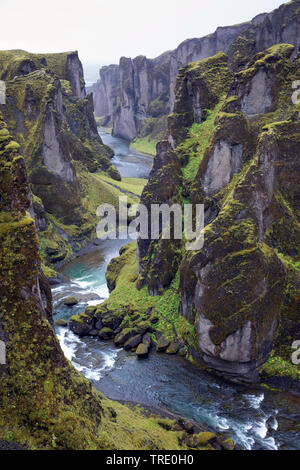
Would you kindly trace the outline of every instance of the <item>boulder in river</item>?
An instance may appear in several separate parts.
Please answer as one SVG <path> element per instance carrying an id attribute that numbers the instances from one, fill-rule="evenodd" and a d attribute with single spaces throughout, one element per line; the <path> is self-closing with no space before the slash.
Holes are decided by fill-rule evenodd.
<path id="1" fill-rule="evenodd" d="M 138 334 L 138 335 L 135 336 L 127 340 L 125 344 L 124 345 L 124 349 L 126 350 L 130 350 L 137 347 L 142 341 L 142 336 Z"/>
<path id="2" fill-rule="evenodd" d="M 172 341 L 169 345 L 167 349 L 166 348 L 166 353 L 170 355 L 174 355 L 178 353 L 180 346 L 180 344 L 178 342 L 174 341 Z"/>
<path id="3" fill-rule="evenodd" d="M 157 352 L 163 352 L 167 349 L 170 344 L 170 341 L 168 340 L 163 336 L 161 336 L 158 340 L 157 342 L 156 349 Z"/>
<path id="4" fill-rule="evenodd" d="M 138 330 L 130 328 L 125 328 L 115 337 L 115 341 L 114 339 L 116 345 L 122 345 L 128 341 L 131 338 L 135 336 L 136 336 Z"/>
<path id="5" fill-rule="evenodd" d="M 145 344 L 149 349 L 152 344 L 152 340 L 151 337 L 149 333 L 146 333 L 143 337 L 143 342 L 142 340 L 143 344 Z"/>
<path id="6" fill-rule="evenodd" d="M 140 358 L 144 358 L 148 356 L 149 352 L 149 346 L 146 345 L 148 344 L 140 343 L 136 350 L 136 355 Z"/>
<path id="7" fill-rule="evenodd" d="M 71 296 L 67 298 L 64 301 L 64 305 L 71 307 L 78 304 L 79 302 L 77 298 L 73 296 Z"/>
<path id="8" fill-rule="evenodd" d="M 80 336 L 84 336 L 88 335 L 91 330 L 92 330 L 91 319 L 89 318 L 84 314 L 80 315 L 75 315 L 70 318 L 70 321 L 69 326 L 71 330 L 72 331 L 76 334 Z"/>
<path id="9" fill-rule="evenodd" d="M 67 320 L 63 319 L 58 319 L 60 320 L 57 320 L 55 324 L 58 326 L 67 327 L 68 324 Z"/>
<path id="10" fill-rule="evenodd" d="M 114 333 L 112 329 L 105 327 L 106 328 L 102 328 L 98 333 L 99 339 L 104 340 L 108 340 L 113 338 L 114 337 Z"/>

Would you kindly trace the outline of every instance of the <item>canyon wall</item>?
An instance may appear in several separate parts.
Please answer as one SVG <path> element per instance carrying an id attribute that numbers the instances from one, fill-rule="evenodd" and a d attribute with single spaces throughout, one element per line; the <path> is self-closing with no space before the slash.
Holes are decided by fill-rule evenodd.
<path id="1" fill-rule="evenodd" d="M 231 66 L 246 66 L 244 58 L 254 54 L 278 43 L 288 43 L 299 47 L 300 41 L 299 27 L 300 27 L 299 13 L 300 1 L 296 0 L 283 5 L 273 12 L 258 15 L 251 21 L 238 25 L 218 28 L 214 33 L 204 37 L 186 40 L 173 51 L 168 52 L 155 59 L 149 59 L 143 56 L 132 59 L 122 57 L 118 66 L 113 65 L 100 69 L 100 79 L 93 89 L 96 114 L 100 116 L 107 115 L 106 123 L 113 123 L 113 135 L 132 141 L 139 133 L 143 121 L 150 117 L 166 114 L 173 110 L 175 96 L 174 89 L 177 74 L 179 69 L 191 62 L 204 59 L 221 51 L 228 53 Z M 167 107 L 165 103 L 165 93 L 167 97 Z"/>
<path id="2" fill-rule="evenodd" d="M 181 68 L 176 82 L 174 112 L 169 116 L 167 139 L 159 143 L 149 181 L 142 194 L 141 202 L 147 206 L 154 203 L 164 204 L 183 203 L 204 204 L 205 212 L 204 244 L 202 250 L 188 251 L 181 240 L 164 240 L 162 236 L 158 241 L 139 239 L 137 253 L 140 277 L 137 286 L 141 288 L 146 285 L 151 296 L 163 295 L 179 272 L 179 313 L 194 326 L 198 353 L 208 367 L 233 380 L 250 382 L 258 379 L 257 372 L 267 359 L 275 346 L 285 359 L 289 359 L 291 344 L 299 333 L 299 320 L 296 313 L 299 309 L 299 210 L 299 150 L 300 138 L 299 105 L 292 102 L 292 82 L 299 76 L 300 58 L 293 45 L 281 44 L 272 47 L 248 60 L 248 67 L 234 74 L 228 65 L 228 57 L 223 53 Z"/>

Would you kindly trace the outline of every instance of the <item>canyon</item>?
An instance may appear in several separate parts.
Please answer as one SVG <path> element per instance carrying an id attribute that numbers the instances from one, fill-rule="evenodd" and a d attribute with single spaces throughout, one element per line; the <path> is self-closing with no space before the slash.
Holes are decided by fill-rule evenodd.
<path id="1" fill-rule="evenodd" d="M 0 341 L 5 343 L 6 356 L 0 365 L 0 442 L 27 449 L 138 450 L 233 450 L 236 443 L 243 448 L 299 448 L 299 367 L 291 361 L 292 344 L 300 335 L 300 220 L 300 158 L 300 104 L 294 91 L 300 76 L 300 0 L 295 0 L 240 25 L 218 28 L 214 34 L 185 42 L 155 59 L 122 57 L 119 64 L 100 69 L 100 81 L 92 87 L 93 94 L 86 90 L 82 65 L 76 51 L 53 54 L 34 54 L 21 50 L 0 51 L 0 78 L 6 84 L 6 102 L 0 105 Z M 152 204 L 204 205 L 204 245 L 199 249 L 187 250 L 184 237 L 164 240 L 160 223 L 157 239 L 136 236 L 137 240 L 97 240 L 97 207 L 103 203 L 115 207 L 117 216 L 120 197 L 126 195 L 129 209 L 140 202 L 147 208 L 150 222 Z M 132 151 L 128 142 L 140 137 L 153 139 L 157 145 L 154 158 Z M 112 137 L 104 130 L 112 124 Z"/>

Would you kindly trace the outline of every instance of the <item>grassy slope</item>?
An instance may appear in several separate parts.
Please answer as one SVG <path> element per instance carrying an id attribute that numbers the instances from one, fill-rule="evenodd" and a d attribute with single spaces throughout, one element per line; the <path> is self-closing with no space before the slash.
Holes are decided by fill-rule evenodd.
<path id="1" fill-rule="evenodd" d="M 158 142 L 158 140 L 156 139 L 150 140 L 148 136 L 145 137 L 137 138 L 136 138 L 134 142 L 131 144 L 131 148 L 135 150 L 136 151 L 144 153 L 153 156 L 155 156 L 156 152 L 156 146 Z"/>

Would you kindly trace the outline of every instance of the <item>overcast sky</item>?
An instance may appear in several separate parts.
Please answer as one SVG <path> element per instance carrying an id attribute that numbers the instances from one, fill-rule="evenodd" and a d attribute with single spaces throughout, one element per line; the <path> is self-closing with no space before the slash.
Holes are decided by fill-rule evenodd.
<path id="1" fill-rule="evenodd" d="M 0 49 L 24 49 L 31 52 L 53 52 L 78 50 L 83 63 L 99 65 L 114 63 L 118 63 L 120 56 L 132 57 L 142 54 L 152 58 L 167 50 L 173 49 L 185 39 L 202 36 L 213 32 L 217 26 L 231 25 L 249 20 L 254 16 L 265 11 L 270 11 L 285 2 L 278 0 L 253 0 L 249 1 L 235 0 L 79 0 L 0 0 L 0 16 L 1 20 L 0 39 Z"/>

